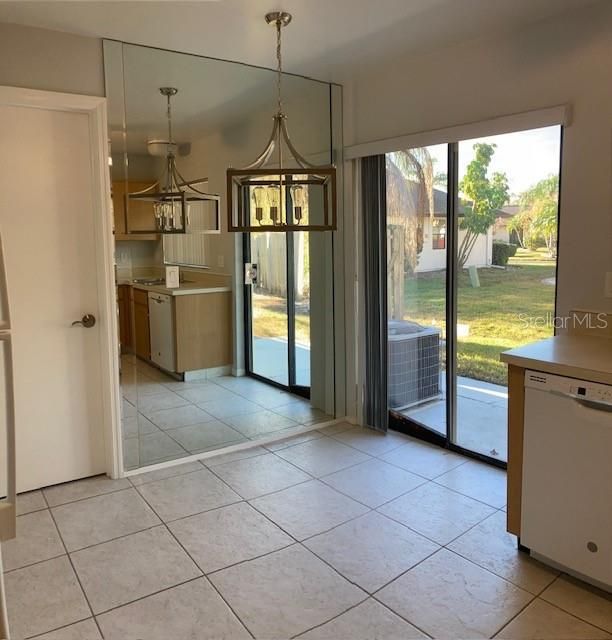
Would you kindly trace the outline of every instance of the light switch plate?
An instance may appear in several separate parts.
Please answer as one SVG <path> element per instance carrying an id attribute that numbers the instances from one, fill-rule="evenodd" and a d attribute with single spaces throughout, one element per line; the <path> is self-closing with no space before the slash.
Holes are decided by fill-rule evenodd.
<path id="1" fill-rule="evenodd" d="M 180 286 L 179 271 L 179 266 L 166 266 L 166 288 L 177 288 Z"/>

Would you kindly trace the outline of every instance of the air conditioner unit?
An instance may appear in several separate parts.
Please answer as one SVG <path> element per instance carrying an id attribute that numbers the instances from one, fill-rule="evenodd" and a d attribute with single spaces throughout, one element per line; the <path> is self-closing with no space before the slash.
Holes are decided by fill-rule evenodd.
<path id="1" fill-rule="evenodd" d="M 390 409 L 404 409 L 440 397 L 440 329 L 433 327 L 425 327 L 417 323 L 404 321 L 389 321 L 388 326 L 388 401 Z"/>

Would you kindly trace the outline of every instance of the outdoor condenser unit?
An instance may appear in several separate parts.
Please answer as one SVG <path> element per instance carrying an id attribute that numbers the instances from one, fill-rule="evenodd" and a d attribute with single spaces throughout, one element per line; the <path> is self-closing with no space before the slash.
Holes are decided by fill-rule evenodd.
<path id="1" fill-rule="evenodd" d="M 417 323 L 404 321 L 389 321 L 388 326 L 388 383 L 389 405 L 390 409 L 402 409 L 439 397 L 440 393 L 439 377 L 440 373 L 440 330 L 434 327 L 425 327 Z"/>

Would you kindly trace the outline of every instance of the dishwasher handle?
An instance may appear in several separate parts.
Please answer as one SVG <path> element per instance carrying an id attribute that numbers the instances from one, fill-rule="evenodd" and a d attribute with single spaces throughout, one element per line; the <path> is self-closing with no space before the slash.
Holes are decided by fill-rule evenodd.
<path id="1" fill-rule="evenodd" d="M 562 391 L 551 390 L 549 393 L 558 397 L 567 398 L 571 399 L 580 405 L 586 408 L 597 411 L 612 413 L 612 404 L 604 401 L 587 399 L 581 396 L 575 394 L 560 392 Z"/>

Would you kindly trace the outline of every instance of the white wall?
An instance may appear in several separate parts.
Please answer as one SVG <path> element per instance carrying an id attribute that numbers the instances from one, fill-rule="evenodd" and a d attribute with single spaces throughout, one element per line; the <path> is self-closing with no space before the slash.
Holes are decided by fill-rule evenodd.
<path id="1" fill-rule="evenodd" d="M 103 70 L 102 41 L 99 39 L 12 24 L 0 23 L 0 85 L 23 87 L 42 90 L 105 96 Z"/>
<path id="2" fill-rule="evenodd" d="M 426 55 L 397 58 L 352 78 L 345 86 L 345 144 L 349 145 L 488 119 L 493 117 L 567 103 L 573 105 L 573 120 L 564 133 L 561 186 L 558 313 L 563 314 L 572 308 L 612 309 L 612 301 L 603 297 L 604 272 L 612 269 L 612 93 L 612 2 L 604 2 L 546 22 L 530 25 L 519 32 L 481 39 Z"/>

